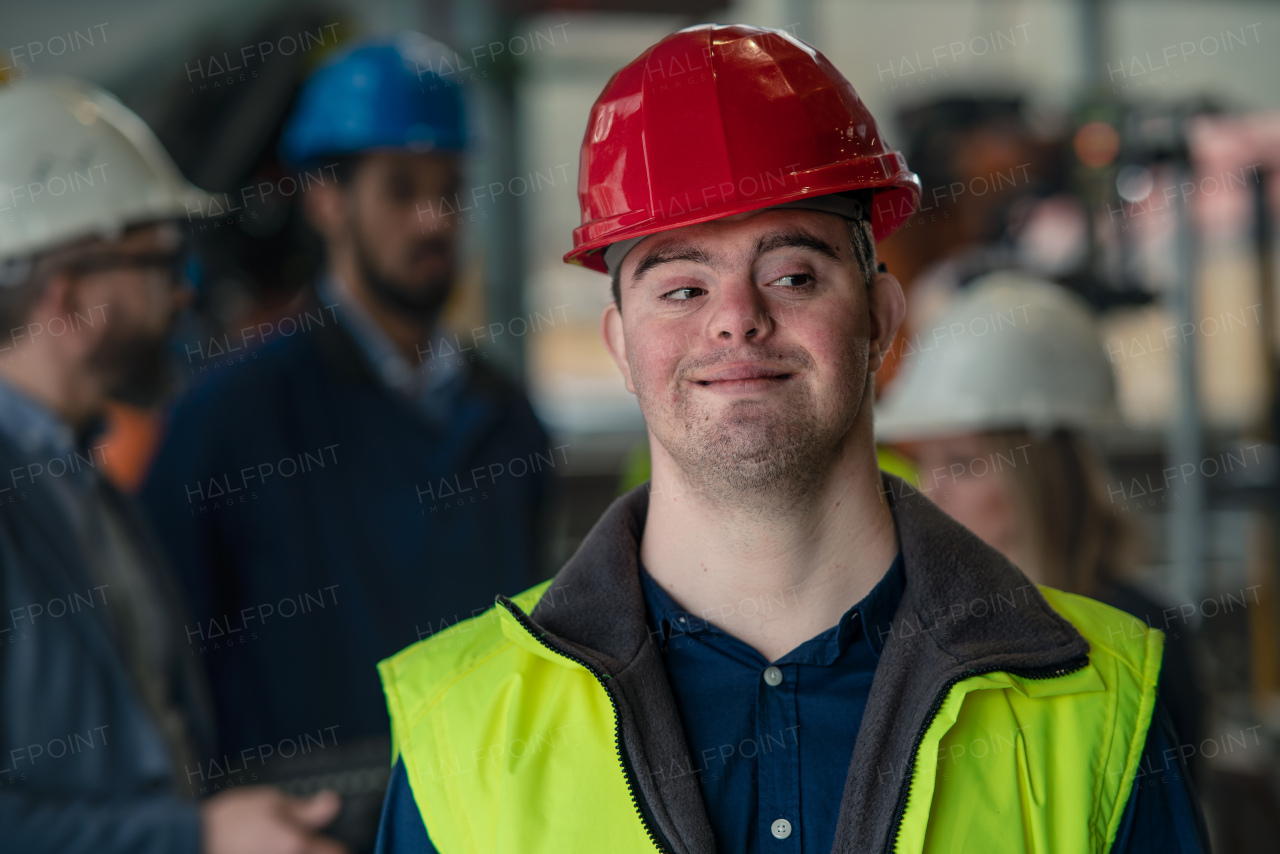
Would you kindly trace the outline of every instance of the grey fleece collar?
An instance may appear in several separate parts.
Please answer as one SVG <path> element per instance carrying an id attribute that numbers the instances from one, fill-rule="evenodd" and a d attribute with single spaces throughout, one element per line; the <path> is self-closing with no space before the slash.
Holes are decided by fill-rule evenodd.
<path id="1" fill-rule="evenodd" d="M 884 494 L 894 512 L 903 551 L 906 588 L 885 642 L 858 737 L 840 809 L 834 852 L 884 851 L 895 822 L 915 743 L 940 692 L 973 669 L 1040 670 L 1063 666 L 1087 656 L 1089 646 L 1070 623 L 1053 611 L 1029 580 L 1005 558 L 946 515 L 899 478 L 884 475 Z M 644 806 L 665 844 L 677 854 L 712 854 L 716 848 L 676 706 L 656 644 L 650 640 L 636 559 L 648 509 L 647 483 L 614 501 L 529 615 L 551 647 L 581 658 L 607 676 L 621 721 L 622 739 Z"/>

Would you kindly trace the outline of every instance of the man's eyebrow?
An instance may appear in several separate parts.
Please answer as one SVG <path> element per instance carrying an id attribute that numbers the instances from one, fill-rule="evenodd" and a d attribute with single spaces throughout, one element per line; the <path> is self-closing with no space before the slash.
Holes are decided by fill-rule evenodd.
<path id="1" fill-rule="evenodd" d="M 834 247 L 809 232 L 799 228 L 793 228 L 781 231 L 777 231 L 761 236 L 756 245 L 755 254 L 757 258 L 771 251 L 782 248 L 796 248 L 809 249 L 837 262 L 841 260 L 839 253 Z"/>
<path id="2" fill-rule="evenodd" d="M 633 283 L 638 282 L 647 272 L 662 264 L 680 261 L 687 261 L 707 265 L 711 264 L 710 258 L 702 249 L 686 244 L 676 244 L 657 247 L 651 251 L 639 262 L 632 276 Z"/>

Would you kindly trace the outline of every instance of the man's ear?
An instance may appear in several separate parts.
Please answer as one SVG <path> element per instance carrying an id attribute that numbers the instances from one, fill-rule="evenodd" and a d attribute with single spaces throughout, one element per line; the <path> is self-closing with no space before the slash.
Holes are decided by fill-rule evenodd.
<path id="1" fill-rule="evenodd" d="M 869 297 L 869 308 L 871 324 L 868 371 L 873 374 L 879 370 L 899 328 L 905 316 L 905 296 L 902 288 L 895 276 L 886 272 L 879 272 L 874 276 Z"/>
<path id="2" fill-rule="evenodd" d="M 601 319 L 601 334 L 605 347 L 613 358 L 625 381 L 628 390 L 635 395 L 635 389 L 632 378 L 630 366 L 627 356 L 625 336 L 621 314 L 617 304 L 611 301 L 604 309 Z"/>
<path id="3" fill-rule="evenodd" d="M 306 219 L 310 226 L 327 241 L 332 241 L 346 231 L 346 219 L 344 210 L 346 189 L 334 183 L 317 183 L 303 193 L 303 211 Z"/>

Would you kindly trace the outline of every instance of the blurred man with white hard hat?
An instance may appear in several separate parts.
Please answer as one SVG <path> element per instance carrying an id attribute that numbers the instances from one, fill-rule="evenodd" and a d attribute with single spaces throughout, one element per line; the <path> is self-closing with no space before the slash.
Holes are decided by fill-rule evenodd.
<path id="1" fill-rule="evenodd" d="M 0 528 L 0 802 L 0 834 L 5 850 L 29 852 L 211 852 L 340 852 L 341 847 L 315 834 L 338 810 L 332 792 L 302 801 L 265 787 L 229 790 L 199 803 L 189 793 L 192 769 L 208 759 L 209 713 L 204 679 L 181 649 L 182 622 L 156 546 L 132 506 L 102 475 L 101 415 L 108 397 L 152 391 L 165 377 L 162 358 L 170 323 L 186 299 L 179 273 L 179 237 L 173 221 L 199 205 L 205 194 L 185 181 L 145 123 L 110 95 L 74 80 L 32 78 L 0 86 Z"/>

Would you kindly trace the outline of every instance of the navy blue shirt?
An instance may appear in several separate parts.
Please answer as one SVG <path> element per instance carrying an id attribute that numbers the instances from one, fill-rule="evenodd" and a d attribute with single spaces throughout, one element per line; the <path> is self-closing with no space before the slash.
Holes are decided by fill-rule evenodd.
<path id="1" fill-rule="evenodd" d="M 904 586 L 900 555 L 876 587 L 842 616 L 838 623 L 773 662 L 749 645 L 711 624 L 716 614 L 689 615 L 645 571 L 641 574 L 652 629 L 661 637 L 663 656 L 717 843 L 721 851 L 830 852 L 834 839 L 839 805 L 876 667 Z M 797 607 L 794 595 L 782 590 L 775 595 L 728 605 L 745 617 L 760 615 L 785 619 L 787 607 Z M 780 819 L 790 825 L 786 837 L 778 840 L 770 829 Z"/>
<path id="2" fill-rule="evenodd" d="M 680 608 L 642 568 L 642 583 L 653 637 L 661 642 L 667 671 L 688 740 L 692 768 L 654 769 L 657 774 L 697 773 L 718 849 L 725 852 L 828 852 L 832 848 L 840 803 L 876 666 L 905 582 L 901 553 L 879 583 L 835 625 L 771 663 L 752 647 L 708 622 L 715 614 L 693 615 Z M 1139 772 L 1113 852 L 1201 852 L 1199 815 L 1165 713 L 1154 719 Z M 381 854 L 421 854 L 433 852 L 402 766 L 398 761 L 384 807 L 377 851 Z M 746 599 L 732 606 L 743 615 L 778 613 L 795 604 L 785 592 L 763 599 Z M 787 823 L 779 835 L 771 830 L 780 819 Z"/>

